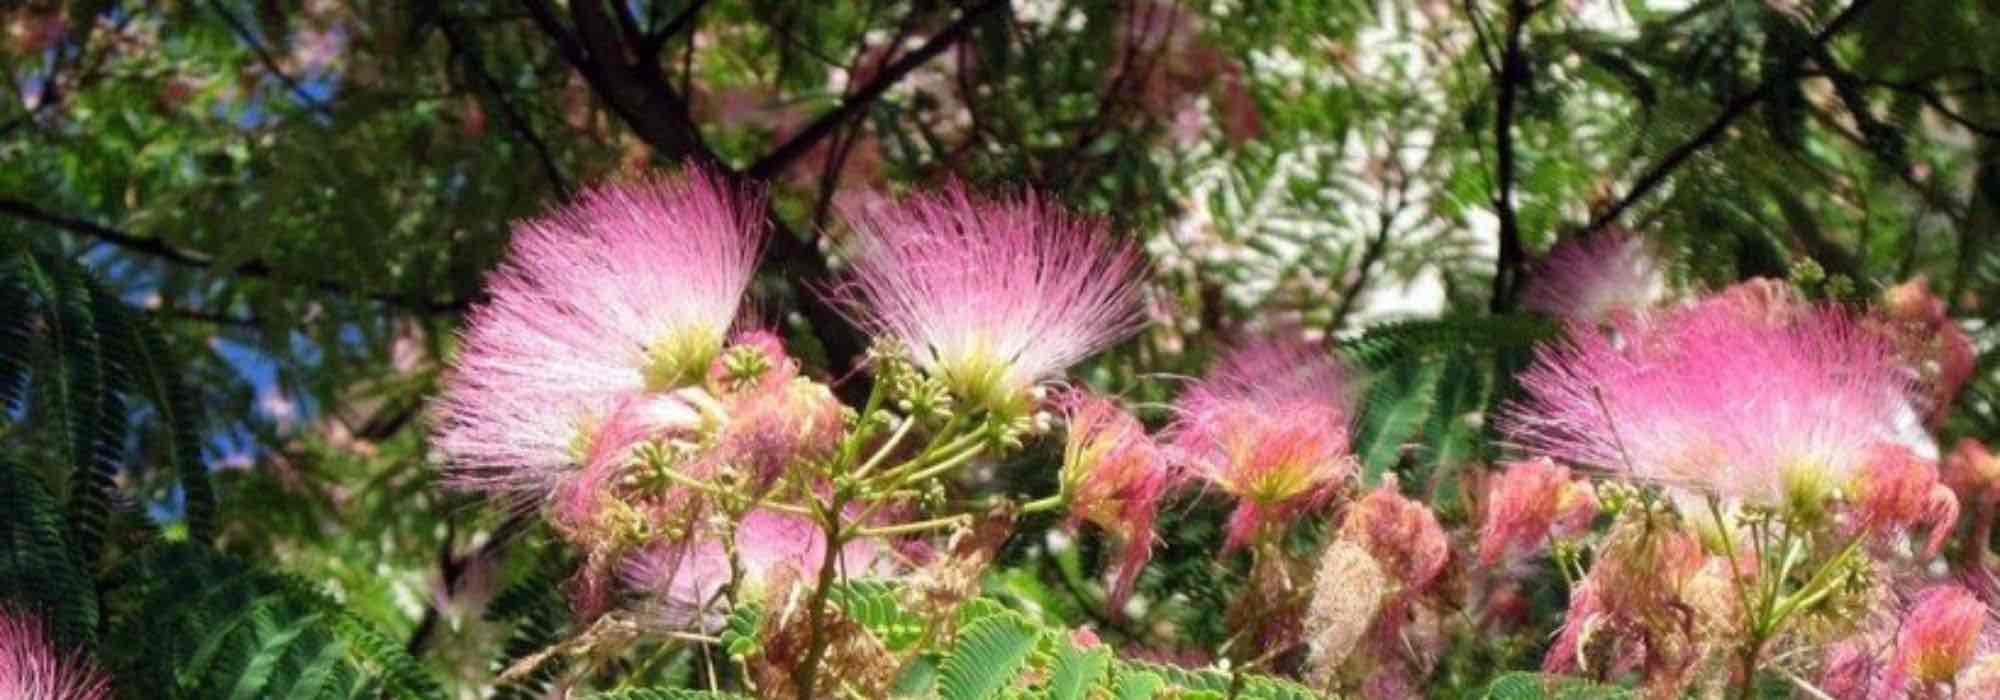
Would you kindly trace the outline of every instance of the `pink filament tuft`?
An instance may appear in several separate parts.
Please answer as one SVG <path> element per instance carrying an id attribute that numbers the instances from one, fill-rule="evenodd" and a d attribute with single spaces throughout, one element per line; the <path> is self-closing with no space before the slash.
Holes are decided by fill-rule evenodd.
<path id="1" fill-rule="evenodd" d="M 717 177 L 693 170 L 682 177 L 605 186 L 581 196 L 573 205 L 520 225 L 506 259 L 490 279 L 491 301 L 473 311 L 437 409 L 436 443 L 452 464 L 445 479 L 451 485 L 527 500 L 547 494 L 576 467 L 578 433 L 606 417 L 624 397 L 651 388 L 647 374 L 653 345 L 687 336 L 712 337 L 719 346 L 734 319 L 760 250 L 762 234 L 753 196 L 731 189 Z"/>
<path id="2" fill-rule="evenodd" d="M 1099 221 L 1075 215 L 1030 193 L 1014 199 L 982 199 L 969 194 L 962 185 L 953 184 L 934 192 L 912 195 L 900 201 L 845 201 L 841 209 L 854 234 L 842 247 L 853 267 L 850 278 L 827 295 L 867 331 L 900 340 L 925 370 L 948 377 L 956 372 L 997 372 L 997 376 L 966 381 L 988 381 L 1011 398 L 1137 330 L 1144 323 L 1139 303 L 1143 258 L 1133 244 L 1114 239 Z"/>

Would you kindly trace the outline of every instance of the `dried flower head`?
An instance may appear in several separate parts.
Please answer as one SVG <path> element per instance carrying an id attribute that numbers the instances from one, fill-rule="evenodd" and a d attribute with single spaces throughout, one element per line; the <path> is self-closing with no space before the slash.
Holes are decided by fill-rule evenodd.
<path id="1" fill-rule="evenodd" d="M 48 638 L 40 620 L 30 615 L 0 608 L 0 697 L 22 700 L 106 700 L 111 692 L 108 678 L 80 655 L 61 655 Z"/>
<path id="2" fill-rule="evenodd" d="M 1154 522 L 1160 502 L 1172 478 L 1162 451 L 1145 431 L 1144 426 L 1113 399 L 1077 390 L 1061 397 L 1068 425 L 1060 474 L 1061 487 L 1071 512 L 1071 523 L 1086 519 L 1124 542 L 1118 570 L 1108 598 L 1114 610 L 1129 596 L 1138 574 L 1150 557 Z"/>
<path id="3" fill-rule="evenodd" d="M 526 499 L 548 493 L 578 466 L 578 444 L 590 441 L 590 430 L 626 398 L 637 393 L 666 391 L 701 381 L 728 334 L 758 256 L 762 236 L 752 199 L 697 170 L 680 177 L 605 186 L 584 195 L 574 204 L 519 226 L 506 259 L 490 279 L 491 301 L 473 311 L 439 403 L 435 442 L 449 460 L 448 484 Z"/>
<path id="4" fill-rule="evenodd" d="M 1484 521 L 1480 530 L 1479 553 L 1481 563 L 1491 566 L 1505 559 L 1534 552 L 1549 539 L 1579 532 L 1587 528 L 1597 512 L 1597 503 L 1594 491 L 1587 482 L 1572 478 L 1569 471 L 1546 458 L 1512 463 L 1488 484 Z"/>
<path id="5" fill-rule="evenodd" d="M 1012 199 L 988 200 L 971 195 L 955 183 L 935 192 L 909 196 L 898 203 L 847 201 L 841 211 L 854 233 L 842 248 L 852 263 L 852 276 L 829 296 L 869 332 L 901 341 L 921 368 L 942 380 L 961 400 L 1006 415 L 1025 415 L 1033 386 L 1138 329 L 1143 320 L 1139 303 L 1142 257 L 1132 244 L 1114 239 L 1100 222 L 1072 214 L 1031 194 Z"/>
<path id="6" fill-rule="evenodd" d="M 1194 475 L 1239 500 L 1230 520 L 1226 548 L 1234 549 L 1259 536 L 1270 523 L 1283 521 L 1294 513 L 1323 504 L 1354 473 L 1356 464 L 1350 449 L 1351 400 L 1344 370 L 1328 353 L 1298 339 L 1271 339 L 1247 345 L 1230 353 L 1177 401 L 1172 443 L 1185 454 Z"/>
<path id="7" fill-rule="evenodd" d="M 1558 460 L 1759 504 L 1814 507 L 1849 486 L 1868 467 L 1875 446 L 1898 441 L 1909 384 L 1894 362 L 1893 349 L 1839 308 L 1811 306 L 1738 290 L 1641 321 L 1619 320 L 1608 329 L 1573 323 L 1567 339 L 1541 348 L 1532 366 L 1520 378 L 1528 397 L 1502 417 L 1508 432 L 1522 444 Z"/>
<path id="8" fill-rule="evenodd" d="M 1309 648 L 1306 679 L 1315 688 L 1328 689 L 1336 682 L 1343 664 L 1358 649 L 1366 634 L 1374 624 L 1382 607 L 1396 590 L 1396 584 L 1372 555 L 1359 545 L 1344 538 L 1337 538 L 1329 544 L 1320 556 L 1304 629 Z"/>
<path id="9" fill-rule="evenodd" d="M 1578 322 L 1593 323 L 1608 320 L 1618 314 L 1646 310 L 1662 300 L 1667 294 L 1666 264 L 1644 238 L 1622 228 L 1610 228 L 1592 235 L 1573 237 L 1560 242 L 1541 260 L 1522 294 L 1522 308 Z"/>

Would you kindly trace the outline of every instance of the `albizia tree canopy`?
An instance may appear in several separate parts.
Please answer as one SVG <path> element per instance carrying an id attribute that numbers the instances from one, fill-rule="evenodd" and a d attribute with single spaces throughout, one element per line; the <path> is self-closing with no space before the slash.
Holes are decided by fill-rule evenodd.
<path id="1" fill-rule="evenodd" d="M 2000 698 L 2000 327 L 2000 9 L 1964 0 L 1464 0 L 862 0 L 26 1 L 0 9 L 0 698 L 42 700 L 269 698 L 1053 698 L 1794 698 L 1864 700 Z"/>

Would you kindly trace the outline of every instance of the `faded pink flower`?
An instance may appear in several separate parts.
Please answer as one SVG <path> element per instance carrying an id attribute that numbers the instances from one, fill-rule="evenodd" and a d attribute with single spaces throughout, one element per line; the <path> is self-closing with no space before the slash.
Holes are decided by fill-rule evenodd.
<path id="1" fill-rule="evenodd" d="M 1594 234 L 1569 238 L 1557 243 L 1538 264 L 1522 294 L 1521 306 L 1526 309 L 1577 322 L 1594 323 L 1608 320 L 1619 314 L 1645 310 L 1660 302 L 1667 294 L 1666 264 L 1645 239 L 1623 228 L 1608 228 Z"/>
<path id="2" fill-rule="evenodd" d="M 1428 588 L 1442 573 L 1450 557 L 1448 539 L 1429 507 L 1399 494 L 1396 479 L 1389 477 L 1384 484 L 1354 503 L 1349 509 L 1342 524 L 1340 537 L 1359 544 L 1372 555 L 1404 591 L 1420 591 Z"/>
<path id="3" fill-rule="evenodd" d="M 49 639 L 40 620 L 30 615 L 0 608 L 0 697 L 18 700 L 106 700 L 111 692 L 108 678 L 81 656 L 60 654 Z"/>
<path id="4" fill-rule="evenodd" d="M 1351 401 L 1344 370 L 1327 352 L 1297 339 L 1273 339 L 1247 345 L 1228 354 L 1203 380 L 1190 387 L 1175 405 L 1177 417 L 1172 430 L 1174 445 L 1184 453 L 1194 475 L 1239 500 L 1228 526 L 1226 549 L 1237 548 L 1261 535 L 1270 523 L 1282 523 L 1298 512 L 1324 504 L 1354 472 L 1357 464 L 1350 450 Z"/>
<path id="5" fill-rule="evenodd" d="M 1086 519 L 1122 541 L 1123 549 L 1108 600 L 1111 609 L 1118 609 L 1130 594 L 1138 574 L 1150 558 L 1154 522 L 1160 502 L 1172 479 L 1162 452 L 1140 423 L 1112 399 L 1080 391 L 1062 397 L 1068 424 L 1060 477 L 1062 491 L 1069 505 L 1071 525 Z"/>
<path id="6" fill-rule="evenodd" d="M 1983 443 L 1971 438 L 1962 438 L 1945 462 L 1944 479 L 1966 501 L 1989 505 L 2000 501 L 2000 457 L 1991 453 Z"/>
<path id="7" fill-rule="evenodd" d="M 730 547 L 719 536 L 704 532 L 686 539 L 659 543 L 627 558 L 621 576 L 627 587 L 649 596 L 648 609 L 655 624 L 668 629 L 698 628 L 712 631 L 719 628 L 730 605 L 722 598 L 731 581 Z M 735 589 L 736 602 L 755 601 L 776 592 L 770 588 L 788 580 L 813 579 L 826 553 L 826 537 L 818 525 L 797 515 L 761 509 L 745 515 L 733 530 L 734 550 L 743 575 Z M 859 538 L 847 544 L 839 554 L 839 569 L 850 577 L 889 575 L 893 562 L 876 542 Z"/>
<path id="8" fill-rule="evenodd" d="M 1144 322 L 1139 305 L 1142 257 L 1131 243 L 1114 239 L 1100 222 L 1074 215 L 1034 195 L 996 200 L 977 198 L 955 183 L 935 192 L 913 195 L 895 203 L 848 200 L 841 212 L 854 231 L 843 247 L 852 264 L 852 276 L 828 295 L 866 330 L 901 341 L 922 368 L 944 381 L 961 400 L 1005 415 L 1024 414 L 1034 384 L 1050 379 L 1074 363 L 1135 331 Z"/>
<path id="9" fill-rule="evenodd" d="M 1931 292 L 1926 278 L 1920 275 L 1907 282 L 1885 290 L 1876 314 L 1869 319 L 1873 328 L 1892 341 L 1915 376 L 1917 392 L 1915 396 L 1929 424 L 1934 427 L 1946 417 L 1954 399 L 1976 370 L 1977 351 L 1970 337 L 1961 326 L 1948 316 L 1946 304 Z"/>
<path id="10" fill-rule="evenodd" d="M 1429 507 L 1401 495 L 1393 475 L 1383 485 L 1349 506 L 1335 540 L 1321 553 L 1303 632 L 1311 644 L 1306 678 L 1316 686 L 1329 688 L 1337 677 L 1360 678 L 1363 698 L 1406 698 L 1408 690 L 1420 687 L 1445 643 L 1436 610 L 1428 601 L 1450 559 L 1448 539 Z"/>
<path id="11" fill-rule="evenodd" d="M 1522 556 L 1536 551 L 1549 539 L 1579 532 L 1587 528 L 1598 510 L 1595 493 L 1588 483 L 1571 477 L 1569 470 L 1545 458 L 1509 464 L 1488 486 L 1485 517 L 1479 536 L 1480 563 L 1490 566 L 1510 557 Z"/>
<path id="12" fill-rule="evenodd" d="M 507 258 L 490 278 L 491 300 L 473 311 L 437 409 L 436 443 L 452 464 L 445 480 L 452 485 L 526 499 L 545 494 L 574 472 L 591 432 L 623 399 L 641 392 L 662 392 L 701 381 L 727 336 L 758 256 L 762 234 L 753 199 L 698 170 L 681 177 L 605 186 L 581 196 L 575 204 L 519 226 Z"/>
<path id="13" fill-rule="evenodd" d="M 1678 697 L 1705 653 L 1699 629 L 1702 608 L 1694 604 L 1698 578 L 1710 562 L 1693 536 L 1679 531 L 1624 525 L 1611 532 L 1586 576 L 1572 591 L 1563 624 L 1544 658 L 1543 671 L 1553 673 L 1575 673 L 1585 668 L 1609 676 L 1640 672 L 1652 697 Z"/>
<path id="14" fill-rule="evenodd" d="M 1917 594 L 1914 603 L 1902 617 L 1885 683 L 1890 689 L 1901 690 L 1907 683 L 1930 684 L 1950 682 L 1969 665 L 1988 614 L 1988 608 L 1968 590 L 1955 584 L 1941 584 L 1924 589 Z"/>
<path id="15" fill-rule="evenodd" d="M 613 497 L 613 488 L 640 446 L 652 440 L 671 437 L 690 437 L 712 418 L 713 409 L 703 409 L 707 401 L 696 389 L 683 389 L 672 394 L 660 395 L 634 394 L 618 403 L 605 419 L 589 428 L 586 439 L 577 445 L 581 468 L 555 483 L 550 494 L 550 518 L 556 525 L 584 541 L 606 542 L 615 523 L 606 522 L 603 516 Z M 670 494 L 667 504 L 675 507 L 687 504 L 686 494 Z"/>
<path id="16" fill-rule="evenodd" d="M 1613 320 L 1609 329 L 1573 322 L 1567 339 L 1541 348 L 1533 365 L 1520 376 L 1527 398 L 1503 415 L 1504 427 L 1521 444 L 1560 461 L 1612 471 L 1625 476 L 1767 505 L 1814 504 L 1851 485 L 1870 463 L 1873 447 L 1899 441 L 1909 384 L 1888 344 L 1837 307 L 1798 305 L 1727 292 L 1685 308 L 1661 312 L 1646 319 Z"/>
<path id="17" fill-rule="evenodd" d="M 713 458 L 740 472 L 754 491 L 763 492 L 796 465 L 827 457 L 838 447 L 846 426 L 845 406 L 822 384 L 802 379 L 793 379 L 773 385 L 766 385 L 738 396 L 729 405 L 729 419 L 721 429 Z"/>
<path id="18" fill-rule="evenodd" d="M 1940 482 L 1935 464 L 1920 458 L 1904 446 L 1883 444 L 1871 449 L 1869 463 L 1855 483 L 1854 508 L 1858 523 L 1864 530 L 1880 533 L 1889 533 L 1928 522 L 1932 527 L 1924 553 L 1926 558 L 1935 556 L 1958 519 L 1959 505 L 1955 494 Z"/>

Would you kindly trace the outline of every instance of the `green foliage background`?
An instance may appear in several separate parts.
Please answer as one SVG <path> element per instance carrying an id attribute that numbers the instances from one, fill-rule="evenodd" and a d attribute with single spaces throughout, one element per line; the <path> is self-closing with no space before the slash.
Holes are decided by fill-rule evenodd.
<path id="1" fill-rule="evenodd" d="M 786 0 L 78 1 L 1 9 L 0 188 L 0 405 L 0 500 L 10 547 L 0 559 L 0 596 L 46 611 L 64 642 L 95 648 L 110 667 L 196 697 L 263 697 L 280 678 L 296 695 L 421 697 L 486 689 L 497 667 L 563 637 L 561 549 L 535 527 L 436 488 L 422 409 L 513 223 L 593 183 L 695 160 L 769 187 L 779 235 L 756 291 L 761 309 L 838 377 L 865 341 L 808 291 L 834 268 L 816 237 L 841 235 L 832 205 L 849 190 L 899 191 L 954 176 L 992 188 L 1035 188 L 1107 219 L 1153 254 L 1155 324 L 1081 372 L 1092 385 L 1157 404 L 1235 334 L 1276 325 L 1307 327 L 1371 375 L 1357 440 L 1370 480 L 1392 471 L 1448 518 L 1464 518 L 1458 475 L 1497 455 L 1480 419 L 1512 392 L 1505 379 L 1551 326 L 1513 310 L 1535 256 L 1563 235 L 1613 224 L 1639 230 L 1675 252 L 1681 283 L 1704 286 L 1816 268 L 1828 293 L 1858 296 L 1924 274 L 1982 349 L 1976 374 L 1940 437 L 2000 437 L 1995 319 L 2000 296 L 2000 13 L 1965 0 L 1420 1 L 1051 0 L 792 2 Z M 1046 659 L 1059 677 L 1147 675 L 1053 642 L 1054 628 L 1093 624 L 1111 641 L 1175 652 L 1224 642 L 1216 611 L 1242 581 L 1213 555 L 1219 510 L 1197 501 L 1165 517 L 1161 555 L 1141 580 L 1143 620 L 1104 617 L 1096 542 L 1056 536 L 1055 521 L 1030 523 L 986 582 L 989 596 L 1017 608 L 962 640 L 997 656 Z M 1447 664 L 1437 696 L 1480 693 L 1499 664 Z M 706 662 L 683 655 L 625 668 L 640 680 L 687 681 Z M 947 697 L 974 697 L 989 680 L 946 658 L 935 681 Z M 1050 456 L 1030 454 L 1010 471 L 1022 492 L 1046 492 Z M 448 603 L 486 585 L 499 590 L 481 614 Z M 1494 696 L 1526 697 L 1533 678 L 1507 677 Z M 1531 666 L 1540 642 L 1526 639 L 1504 666 Z M 628 698 L 700 696 L 627 690 Z"/>

